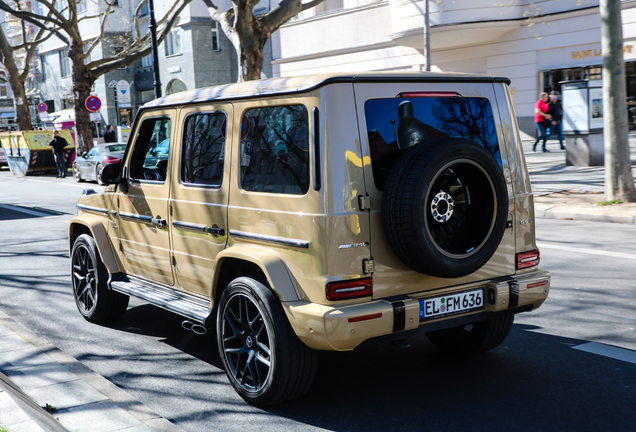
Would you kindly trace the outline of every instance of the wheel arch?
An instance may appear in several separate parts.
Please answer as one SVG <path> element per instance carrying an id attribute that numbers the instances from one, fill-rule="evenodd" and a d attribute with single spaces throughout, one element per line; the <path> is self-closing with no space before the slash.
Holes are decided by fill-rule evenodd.
<path id="1" fill-rule="evenodd" d="M 94 239 L 101 258 L 109 274 L 117 273 L 123 271 L 107 232 L 100 218 L 93 215 L 83 215 L 80 217 L 75 217 L 70 220 L 69 225 L 69 251 L 71 251 L 75 242 L 80 235 L 84 234 L 88 234 Z"/>
<path id="2" fill-rule="evenodd" d="M 300 297 L 292 276 L 288 268 L 275 250 L 255 245 L 241 245 L 230 247 L 217 255 L 213 278 L 213 291 L 214 307 L 217 305 L 223 291 L 232 280 L 244 276 L 250 276 L 267 286 L 276 294 L 281 301 L 297 301 Z"/>

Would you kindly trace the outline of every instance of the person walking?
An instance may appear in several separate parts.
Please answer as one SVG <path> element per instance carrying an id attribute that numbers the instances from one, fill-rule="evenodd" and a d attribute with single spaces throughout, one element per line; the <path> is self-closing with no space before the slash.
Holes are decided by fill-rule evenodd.
<path id="1" fill-rule="evenodd" d="M 103 136 L 104 138 L 104 142 L 107 143 L 117 142 L 117 138 L 112 125 L 107 125 L 106 131 Z"/>
<path id="2" fill-rule="evenodd" d="M 564 143 L 564 139 L 562 131 L 562 116 L 563 112 L 558 100 L 558 95 L 555 93 L 551 93 L 549 96 L 550 101 L 548 107 L 547 113 L 551 115 L 549 130 L 547 135 L 546 142 L 556 131 L 560 144 L 561 151 L 565 149 Z"/>
<path id="3" fill-rule="evenodd" d="M 550 119 L 552 117 L 547 113 L 548 107 L 548 93 L 542 92 L 539 99 L 535 105 L 535 124 L 539 134 L 533 146 L 533 151 L 536 151 L 536 147 L 539 141 L 543 140 L 543 144 L 542 146 L 543 152 L 550 152 L 546 147 L 547 136 L 547 132 L 545 124 L 546 119 Z"/>
<path id="4" fill-rule="evenodd" d="M 68 146 L 68 142 L 64 138 L 60 136 L 57 130 L 53 132 L 53 138 L 49 145 L 53 147 L 53 152 L 56 166 L 59 174 L 56 178 L 65 178 L 67 169 L 66 164 L 64 157 L 65 155 L 65 147 Z"/>

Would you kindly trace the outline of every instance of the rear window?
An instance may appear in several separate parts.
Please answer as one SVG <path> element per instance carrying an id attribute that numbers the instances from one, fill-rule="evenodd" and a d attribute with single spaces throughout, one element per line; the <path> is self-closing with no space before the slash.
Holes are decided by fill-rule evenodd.
<path id="1" fill-rule="evenodd" d="M 407 98 L 372 99 L 365 102 L 365 113 L 374 180 L 377 189 L 382 190 L 393 165 L 402 154 L 410 148 L 433 138 L 441 137 L 462 138 L 472 141 L 486 148 L 493 156 L 501 167 L 501 157 L 492 110 L 489 100 L 485 98 L 447 97 L 415 97 Z"/>
<path id="2" fill-rule="evenodd" d="M 109 152 L 124 152 L 126 149 L 126 145 L 124 144 L 119 144 L 121 145 L 117 145 L 107 146 L 106 150 Z"/>

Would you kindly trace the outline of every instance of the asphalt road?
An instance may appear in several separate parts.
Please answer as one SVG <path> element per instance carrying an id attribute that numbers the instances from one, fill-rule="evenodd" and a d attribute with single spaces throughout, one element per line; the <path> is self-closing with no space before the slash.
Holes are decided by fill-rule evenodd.
<path id="1" fill-rule="evenodd" d="M 518 316 L 510 336 L 499 348 L 479 357 L 457 358 L 441 354 L 422 337 L 412 339 L 410 349 L 387 344 L 377 345 L 346 353 L 321 353 L 317 382 L 303 399 L 263 411 L 245 404 L 232 389 L 221 369 L 213 335 L 198 336 L 180 328 L 180 317 L 134 300 L 122 319 L 104 326 L 87 323 L 76 310 L 71 291 L 67 238 L 68 221 L 75 212 L 75 202 L 84 187 L 103 190 L 95 184 L 76 184 L 72 178 L 14 177 L 5 170 L 0 171 L 0 309 L 187 431 L 412 431 L 627 431 L 636 429 L 636 284 L 636 226 L 631 225 L 538 219 L 536 228 L 542 254 L 541 266 L 553 275 L 550 297 L 539 311 Z M 580 349 L 600 349 L 603 355 L 586 352 Z M 615 347 L 621 360 L 608 357 Z M 21 213 L 10 206 L 23 206 Z"/>

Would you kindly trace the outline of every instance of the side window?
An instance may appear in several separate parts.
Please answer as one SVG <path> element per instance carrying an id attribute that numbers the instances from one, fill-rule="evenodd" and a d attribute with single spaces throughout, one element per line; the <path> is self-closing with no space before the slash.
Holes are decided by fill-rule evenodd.
<path id="1" fill-rule="evenodd" d="M 141 124 L 135 141 L 130 169 L 130 178 L 134 180 L 140 180 L 165 181 L 170 147 L 171 121 L 169 118 L 154 118 L 150 119 L 145 119 Z"/>
<path id="2" fill-rule="evenodd" d="M 308 191 L 309 183 L 309 150 L 308 113 L 306 107 L 301 105 L 268 107 L 247 110 L 243 118 L 241 148 L 240 158 L 241 164 L 241 185 L 243 189 L 248 191 L 303 195 Z"/>
<path id="3" fill-rule="evenodd" d="M 186 118 L 184 133 L 181 166 L 181 182 L 185 184 L 194 184 L 218 187 L 222 185 L 225 148 L 226 113 L 221 112 L 192 115 Z"/>

